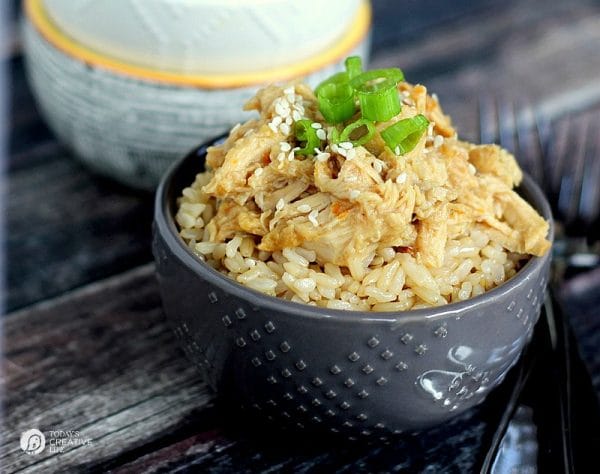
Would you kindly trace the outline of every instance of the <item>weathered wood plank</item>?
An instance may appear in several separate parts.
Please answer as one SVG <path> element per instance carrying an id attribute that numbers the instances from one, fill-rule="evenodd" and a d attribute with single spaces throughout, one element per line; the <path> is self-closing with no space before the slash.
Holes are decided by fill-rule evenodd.
<path id="1" fill-rule="evenodd" d="M 378 67 L 397 66 L 403 68 L 409 80 L 424 83 L 429 90 L 438 94 L 447 112 L 451 114 L 461 134 L 470 139 L 476 139 L 477 123 L 476 106 L 478 96 L 485 92 L 506 96 L 534 106 L 549 119 L 569 112 L 585 108 L 600 100 L 600 63 L 597 52 L 600 45 L 600 6 L 595 1 L 549 2 L 542 0 L 503 2 L 498 8 L 475 9 L 458 21 L 438 26 L 434 29 L 395 48 L 388 48 L 375 55 L 373 65 Z"/>
<path id="2" fill-rule="evenodd" d="M 92 459 L 96 463 L 148 443 L 188 424 L 187 420 L 197 409 L 212 404 L 212 396 L 197 375 L 195 368 L 184 358 L 163 319 L 153 274 L 153 265 L 148 265 L 107 281 L 92 285 L 64 298 L 9 315 L 5 319 L 6 342 L 3 363 L 6 420 L 0 436 L 2 453 L 0 463 L 6 470 L 54 468 L 68 469 Z M 84 437 L 91 438 L 92 448 L 85 446 L 72 448 L 61 454 L 54 454 L 47 451 L 36 457 L 25 455 L 18 446 L 19 433 L 34 426 L 44 431 L 55 430 L 79 430 Z"/>

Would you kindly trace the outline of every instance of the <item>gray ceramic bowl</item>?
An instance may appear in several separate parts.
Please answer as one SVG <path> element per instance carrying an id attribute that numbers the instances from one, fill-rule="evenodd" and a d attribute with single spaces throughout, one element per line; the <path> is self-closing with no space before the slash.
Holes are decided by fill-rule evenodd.
<path id="1" fill-rule="evenodd" d="M 213 388 L 267 417 L 303 428 L 315 428 L 372 437 L 422 429 L 441 423 L 479 403 L 502 381 L 530 338 L 539 314 L 549 273 L 550 255 L 531 259 L 517 275 L 501 286 L 471 300 L 442 307 L 397 313 L 351 312 L 318 308 L 269 297 L 238 284 L 198 260 L 178 236 L 174 220 L 176 198 L 202 168 L 206 149 L 204 145 L 172 167 L 162 180 L 156 198 L 153 247 L 158 278 L 165 311 L 185 351 Z M 542 191 L 526 176 L 519 192 L 550 221 L 551 213 Z"/>

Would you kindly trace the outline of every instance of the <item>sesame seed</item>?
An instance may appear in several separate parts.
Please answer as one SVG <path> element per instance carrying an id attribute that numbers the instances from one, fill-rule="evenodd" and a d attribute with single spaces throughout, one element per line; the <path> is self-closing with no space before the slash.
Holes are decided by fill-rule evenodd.
<path id="1" fill-rule="evenodd" d="M 431 96 L 433 100 L 438 101 L 438 97 L 436 93 L 432 93 Z"/>
<path id="2" fill-rule="evenodd" d="M 444 143 L 444 137 L 440 135 L 436 135 L 434 139 L 434 147 L 436 147 L 436 148 L 440 146 Z"/>
<path id="3" fill-rule="evenodd" d="M 276 206 L 276 210 L 280 211 L 281 210 L 283 209 L 285 205 L 285 200 L 284 202 L 283 198 L 281 198 L 277 201 Z"/>
<path id="4" fill-rule="evenodd" d="M 283 122 L 282 117 L 278 116 L 275 116 L 271 121 L 271 123 L 277 127 Z"/>
<path id="5" fill-rule="evenodd" d="M 282 123 L 279 128 L 281 132 L 285 135 L 289 135 L 291 130 L 289 125 L 286 123 Z"/>
<path id="6" fill-rule="evenodd" d="M 396 183 L 399 184 L 403 184 L 406 182 L 407 178 L 407 174 L 404 172 L 403 171 L 396 179 Z"/>
<path id="7" fill-rule="evenodd" d="M 292 125 L 293 121 L 293 118 L 290 116 L 289 116 L 285 119 L 285 123 L 288 125 Z"/>
<path id="8" fill-rule="evenodd" d="M 257 168 L 254 173 L 254 175 L 258 177 L 258 176 L 262 175 L 264 171 L 263 168 Z"/>
<path id="9" fill-rule="evenodd" d="M 311 211 L 308 216 L 308 220 L 312 223 L 314 227 L 318 227 L 319 224 L 317 220 L 318 212 L 319 211 L 315 209 Z"/>
<path id="10" fill-rule="evenodd" d="M 347 152 L 349 151 L 343 148 L 338 147 L 337 149 L 337 153 L 342 156 L 345 157 L 347 157 Z"/>
<path id="11" fill-rule="evenodd" d="M 277 133 L 277 128 L 273 123 L 269 123 L 268 126 L 274 133 Z"/>
<path id="12" fill-rule="evenodd" d="M 328 160 L 330 158 L 330 154 L 326 152 L 321 152 L 316 155 L 316 160 L 320 162 L 324 162 Z"/>
<path id="13" fill-rule="evenodd" d="M 381 161 L 376 159 L 376 160 L 373 161 L 373 167 L 377 173 L 381 173 L 383 169 L 383 167 Z"/>
<path id="14" fill-rule="evenodd" d="M 312 128 L 317 129 L 321 129 L 322 127 L 322 125 L 321 124 L 317 122 L 313 122 L 311 125 Z"/>
<path id="15" fill-rule="evenodd" d="M 470 174 L 475 175 L 477 171 L 475 167 L 471 162 L 470 164 L 469 162 L 468 167 Z"/>
<path id="16" fill-rule="evenodd" d="M 295 94 L 295 86 L 289 86 L 283 90 L 284 94 Z"/>
<path id="17" fill-rule="evenodd" d="M 301 204 L 303 205 L 299 205 L 297 208 L 298 211 L 301 212 L 305 213 L 306 212 L 310 212 L 311 210 L 311 209 L 310 205 L 306 204 Z"/>
<path id="18" fill-rule="evenodd" d="M 349 150 L 353 148 L 353 144 L 350 142 L 341 142 L 338 146 L 344 149 Z"/>
<path id="19" fill-rule="evenodd" d="M 316 136 L 321 140 L 326 140 L 326 134 L 325 130 L 321 129 L 317 129 L 316 132 Z"/>
<path id="20" fill-rule="evenodd" d="M 346 155 L 347 160 L 351 161 L 352 160 L 356 157 L 356 151 L 353 147 L 352 149 L 347 150 Z"/>
<path id="21" fill-rule="evenodd" d="M 396 155 L 400 155 L 400 147 L 398 146 L 396 146 L 394 150 L 394 152 Z"/>
<path id="22" fill-rule="evenodd" d="M 288 161 L 293 161 L 295 156 L 295 150 L 291 150 L 287 157 Z"/>
<path id="23" fill-rule="evenodd" d="M 360 195 L 360 191 L 358 190 L 351 190 L 349 194 L 349 195 L 351 199 L 355 199 Z"/>
<path id="24" fill-rule="evenodd" d="M 285 153 L 279 153 L 277 156 L 277 160 L 281 162 L 283 162 L 285 159 Z"/>
<path id="25" fill-rule="evenodd" d="M 291 146 L 289 143 L 285 142 L 280 142 L 280 150 L 284 152 L 287 152 L 291 150 Z"/>
<path id="26" fill-rule="evenodd" d="M 292 117 L 294 121 L 298 121 L 302 119 L 302 115 L 296 110 L 295 109 L 292 113 Z"/>

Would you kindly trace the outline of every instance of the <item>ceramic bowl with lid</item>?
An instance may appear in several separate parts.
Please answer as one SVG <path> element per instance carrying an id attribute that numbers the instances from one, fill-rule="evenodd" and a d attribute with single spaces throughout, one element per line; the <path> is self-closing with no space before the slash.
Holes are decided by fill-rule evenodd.
<path id="1" fill-rule="evenodd" d="M 250 116 L 241 110 L 242 104 L 254 95 L 257 89 L 266 83 L 304 80 L 313 86 L 343 68 L 343 60 L 349 55 L 359 55 L 368 60 L 371 11 L 368 0 L 348 3 L 357 6 L 339 37 L 331 44 L 323 44 L 318 52 L 297 62 L 295 49 L 287 55 L 295 60 L 250 70 L 193 73 L 144 65 L 144 61 L 131 62 L 100 50 L 98 45 L 91 47 L 68 34 L 53 18 L 68 19 L 67 12 L 75 15 L 76 11 L 59 2 L 44 0 L 26 0 L 23 27 L 25 62 L 30 83 L 41 112 L 56 135 L 73 150 L 75 156 L 92 169 L 133 187 L 154 190 L 161 176 L 172 162 L 197 144 L 225 131 L 238 122 L 246 121 Z M 98 17 L 98 22 L 110 22 L 109 7 L 116 2 L 94 2 L 68 1 L 69 5 L 80 5 L 83 19 L 87 7 L 106 14 Z M 272 42 L 272 48 L 253 46 L 252 50 L 263 58 L 275 58 L 278 45 Z M 193 8 L 217 2 L 171 1 L 165 2 Z M 117 3 L 152 12 L 152 7 L 144 8 L 132 0 Z M 115 35 L 122 33 L 121 19 L 114 18 Z M 214 20 L 209 14 L 195 20 L 198 25 Z M 238 21 L 230 18 L 226 22 L 230 30 L 235 30 Z M 169 16 L 165 12 L 163 28 L 166 35 Z M 214 53 L 220 44 L 211 42 L 209 49 Z M 210 58 L 197 56 L 205 66 Z M 266 1 L 250 3 L 297 3 Z M 161 4 L 156 0 L 151 0 L 148 5 Z M 53 8 L 54 18 L 46 7 Z M 231 5 L 243 2 L 222 2 Z M 218 57 L 225 58 L 224 49 Z"/>

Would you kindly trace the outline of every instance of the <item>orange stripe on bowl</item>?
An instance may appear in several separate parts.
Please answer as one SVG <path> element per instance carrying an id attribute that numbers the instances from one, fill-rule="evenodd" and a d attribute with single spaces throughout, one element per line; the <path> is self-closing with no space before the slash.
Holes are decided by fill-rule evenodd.
<path id="1" fill-rule="evenodd" d="M 371 23 L 371 6 L 368 0 L 363 1 L 346 35 L 328 50 L 299 63 L 275 68 L 263 71 L 234 74 L 219 74 L 191 75 L 179 74 L 133 65 L 101 54 L 75 41 L 63 33 L 48 16 L 43 6 L 42 0 L 25 0 L 25 14 L 33 25 L 47 41 L 67 55 L 87 64 L 140 80 L 163 83 L 172 85 L 214 89 L 245 87 L 270 82 L 284 81 L 307 75 L 324 67 L 340 61 L 367 36 Z"/>

